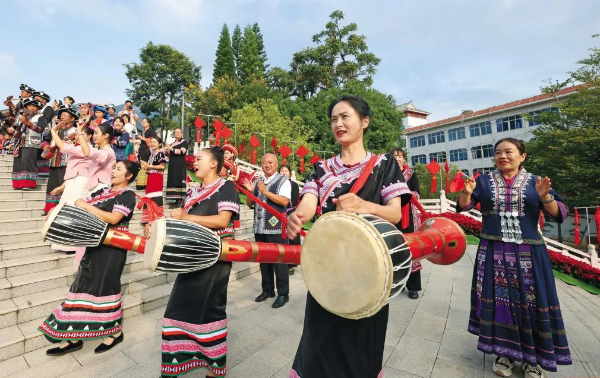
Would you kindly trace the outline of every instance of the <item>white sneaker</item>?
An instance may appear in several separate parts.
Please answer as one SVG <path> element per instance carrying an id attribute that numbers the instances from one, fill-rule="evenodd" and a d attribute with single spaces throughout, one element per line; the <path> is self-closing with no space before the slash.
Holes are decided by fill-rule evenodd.
<path id="1" fill-rule="evenodd" d="M 508 358 L 504 357 L 497 357 L 494 363 L 493 368 L 493 372 L 497 375 L 503 377 L 509 377 L 512 375 L 513 363 Z"/>
<path id="2" fill-rule="evenodd" d="M 527 378 L 546 378 L 548 377 L 546 373 L 539 365 L 533 366 L 527 363 L 524 363 L 522 368 L 524 372 L 524 377 Z"/>

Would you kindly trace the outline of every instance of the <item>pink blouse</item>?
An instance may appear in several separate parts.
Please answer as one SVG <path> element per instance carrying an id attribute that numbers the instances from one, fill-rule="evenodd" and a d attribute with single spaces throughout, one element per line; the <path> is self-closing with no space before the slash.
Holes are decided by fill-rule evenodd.
<path id="1" fill-rule="evenodd" d="M 69 176 L 69 164 L 72 159 L 73 158 L 87 162 L 88 170 L 88 189 L 92 190 L 100 183 L 111 185 L 111 174 L 116 160 L 116 156 L 113 149 L 108 144 L 104 149 L 100 150 L 96 148 L 91 148 L 89 157 L 86 158 L 80 146 L 74 147 L 71 145 L 66 145 L 62 152 L 69 154 L 67 165 L 67 171 L 65 175 L 65 180 L 77 176 L 74 173 L 72 177 Z"/>
<path id="2" fill-rule="evenodd" d="M 88 177 L 89 175 L 88 163 L 82 151 L 81 146 L 75 146 L 72 144 L 64 143 L 64 146 L 61 150 L 61 152 L 68 155 L 65 175 L 64 180 L 72 179 L 79 175 L 79 176 Z"/>

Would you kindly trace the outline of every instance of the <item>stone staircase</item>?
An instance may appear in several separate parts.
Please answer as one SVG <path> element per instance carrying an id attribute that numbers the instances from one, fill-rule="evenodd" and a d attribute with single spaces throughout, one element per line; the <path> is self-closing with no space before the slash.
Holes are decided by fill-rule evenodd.
<path id="1" fill-rule="evenodd" d="M 40 233 L 46 218 L 42 215 L 45 199 L 45 189 L 48 178 L 38 178 L 38 186 L 36 191 L 13 191 L 11 183 L 12 156 L 0 155 L 0 362 L 50 345 L 36 328 L 50 312 L 63 301 L 75 274 L 73 257 L 61 252 L 51 251 L 50 244 L 42 241 Z M 125 319 L 166 305 L 176 274 L 168 274 L 161 272 L 151 272 L 144 268 L 143 255 L 129 251 L 127 260 L 121 280 L 123 299 L 123 312 Z M 252 211 L 243 204 L 241 218 L 241 227 L 236 232 L 236 238 L 242 240 L 252 239 Z M 258 263 L 234 263 L 230 280 L 236 280 L 258 271 Z M 142 230 L 140 223 L 141 211 L 136 210 L 129 228 L 131 232 L 141 234 Z"/>

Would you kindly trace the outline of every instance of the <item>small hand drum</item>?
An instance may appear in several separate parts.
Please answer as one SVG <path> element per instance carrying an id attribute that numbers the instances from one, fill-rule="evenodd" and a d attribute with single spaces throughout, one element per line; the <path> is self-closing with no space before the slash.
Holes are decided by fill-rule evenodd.
<path id="1" fill-rule="evenodd" d="M 109 225 L 90 213 L 80 208 L 66 204 L 59 204 L 54 209 L 44 225 L 42 232 L 42 237 L 44 241 L 48 240 L 52 242 L 67 246 L 88 247 L 95 247 L 100 245 L 106 237 L 109 229 Z"/>
<path id="2" fill-rule="evenodd" d="M 172 219 L 160 218 L 152 223 L 151 230 L 151 236 L 146 243 L 145 258 L 145 264 L 151 271 L 155 270 L 182 273 L 190 272 L 210 267 L 216 263 L 221 253 L 221 241 L 218 235 L 209 229 L 190 222 Z"/>
<path id="3" fill-rule="evenodd" d="M 339 316 L 350 319 L 359 319 L 372 316 L 403 290 L 409 277 L 412 261 L 427 258 L 435 264 L 451 264 L 459 260 L 466 250 L 466 237 L 460 226 L 446 218 L 433 218 L 428 220 L 419 228 L 419 232 L 404 235 L 391 223 L 372 215 L 360 215 L 337 211 L 322 215 L 313 225 L 303 243 L 301 261 L 303 276 L 308 289 L 317 302 L 327 310 Z"/>

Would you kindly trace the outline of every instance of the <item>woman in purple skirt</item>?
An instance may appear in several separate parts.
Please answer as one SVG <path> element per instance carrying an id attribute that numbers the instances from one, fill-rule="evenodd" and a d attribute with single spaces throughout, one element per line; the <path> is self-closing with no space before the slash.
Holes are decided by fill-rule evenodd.
<path id="1" fill-rule="evenodd" d="M 525 378 L 538 378 L 547 377 L 546 371 L 557 371 L 557 365 L 567 365 L 572 364 L 549 256 L 543 237 L 538 229 L 540 210 L 561 224 L 569 212 L 559 195 L 551 189 L 551 180 L 527 172 L 522 165 L 526 157 L 524 142 L 513 138 L 499 140 L 494 147 L 496 170 L 475 178 L 465 178 L 465 188 L 457 202 L 457 211 L 469 210 L 479 202 L 483 217 L 483 226 L 474 269 L 471 293 L 471 308 L 468 331 L 478 336 L 477 348 L 485 353 L 497 355 L 492 371 L 501 377 L 511 376 L 515 361 L 521 362 Z"/>

